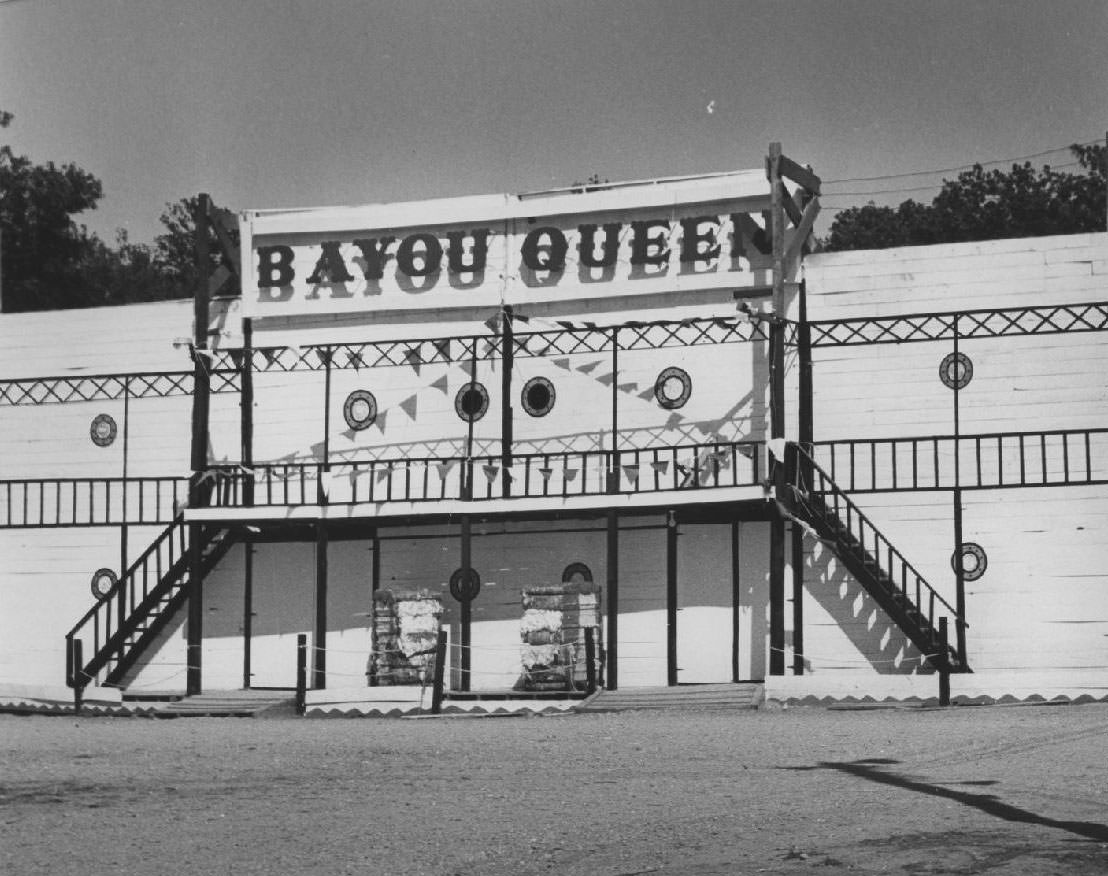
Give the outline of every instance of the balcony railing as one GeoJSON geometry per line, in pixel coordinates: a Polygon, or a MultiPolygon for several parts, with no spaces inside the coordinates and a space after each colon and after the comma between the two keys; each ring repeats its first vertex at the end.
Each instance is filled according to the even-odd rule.
{"type": "Polygon", "coordinates": [[[505,466],[500,456],[434,458],[430,457],[363,461],[260,464],[250,469],[236,465],[211,467],[204,476],[213,483],[210,504],[215,507],[284,506],[378,502],[427,502],[453,499],[479,501],[500,498],[531,498],[643,493],[756,485],[761,482],[764,469],[762,442],[728,442],[634,449],[518,454],[505,466]]]}
{"type": "Polygon", "coordinates": [[[11,528],[117,525],[122,524],[164,524],[171,522],[188,497],[188,477],[139,477],[133,478],[46,478],[0,481],[0,527],[11,528]]]}

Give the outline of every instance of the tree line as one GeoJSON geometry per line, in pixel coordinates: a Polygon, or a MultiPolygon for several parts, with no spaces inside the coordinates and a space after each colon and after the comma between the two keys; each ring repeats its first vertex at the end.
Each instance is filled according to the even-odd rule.
{"type": "MultiPolygon", "coordinates": [[[[6,312],[88,307],[192,297],[199,279],[194,240],[196,196],[168,204],[160,219],[163,230],[150,245],[131,243],[121,228],[110,245],[74,219],[95,207],[104,195],[101,181],[75,164],[36,163],[26,155],[16,155],[9,144],[0,144],[0,308],[6,312]]],[[[1081,170],[1075,173],[1018,163],[1006,171],[975,166],[943,184],[929,205],[910,199],[893,208],[869,204],[840,211],[817,248],[821,251],[871,249],[928,244],[1102,231],[1106,228],[1106,150],[1104,145],[1075,145],[1070,148],[1081,170]]],[[[223,258],[213,231],[209,247],[211,271],[223,258]]],[[[8,128],[14,116],[0,110],[0,130],[8,128]]],[[[588,185],[601,182],[595,175],[588,185]]]]}

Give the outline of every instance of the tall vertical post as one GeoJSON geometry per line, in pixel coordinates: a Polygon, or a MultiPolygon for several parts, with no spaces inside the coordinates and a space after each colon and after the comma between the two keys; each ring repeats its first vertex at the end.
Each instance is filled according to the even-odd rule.
{"type": "Polygon", "coordinates": [[[619,349],[618,334],[618,327],[613,327],[611,331],[612,357],[611,364],[612,368],[611,403],[611,430],[612,438],[611,457],[609,465],[607,489],[610,494],[619,492],[620,479],[621,475],[618,445],[618,436],[619,424],[618,420],[619,380],[619,369],[618,353],[619,349]]]}
{"type": "Polygon", "coordinates": [[[315,610],[315,630],[313,640],[313,689],[322,690],[326,688],[327,607],[328,579],[328,556],[329,534],[324,521],[319,521],[316,525],[316,587],[315,610]]]}
{"type": "Polygon", "coordinates": [[[666,601],[667,623],[667,686],[676,686],[678,681],[677,627],[678,619],[678,534],[677,523],[674,511],[670,509],[667,513],[666,540],[666,601]]]}
{"type": "MultiPolygon", "coordinates": [[[[775,142],[770,144],[767,162],[767,175],[770,183],[771,205],[770,215],[773,270],[772,281],[773,314],[770,323],[770,387],[770,416],[771,438],[777,441],[785,438],[784,357],[785,326],[784,247],[784,213],[782,197],[783,183],[780,174],[781,145],[775,142]]],[[[783,675],[785,664],[785,521],[776,513],[771,523],[770,577],[769,585],[770,641],[769,675],[783,675]]],[[[774,497],[779,501],[787,501],[787,482],[784,460],[775,459],[771,462],[774,497]]]]}
{"type": "MultiPolygon", "coordinates": [[[[193,508],[203,507],[207,501],[206,489],[199,479],[208,462],[210,375],[210,360],[208,356],[209,298],[209,196],[202,192],[198,197],[194,218],[195,234],[195,251],[198,268],[198,278],[194,296],[194,382],[192,404],[191,459],[192,476],[190,480],[189,505],[193,508]]],[[[202,689],[203,573],[202,567],[203,527],[195,522],[188,525],[189,537],[189,586],[186,649],[186,688],[189,695],[199,694],[202,689]]]]}
{"type": "Polygon", "coordinates": [[[960,473],[961,469],[960,458],[961,443],[960,438],[960,386],[963,376],[959,360],[959,344],[960,334],[959,317],[956,313],[953,319],[954,385],[953,389],[955,461],[955,488],[953,492],[954,552],[954,564],[956,579],[956,606],[955,633],[958,652],[962,667],[967,665],[966,649],[965,614],[965,582],[962,551],[963,537],[963,506],[960,473]]]}
{"type": "MultiPolygon", "coordinates": [[[[470,689],[471,651],[471,633],[472,617],[471,600],[467,598],[460,601],[460,691],[466,691],[470,689]]],[[[461,567],[464,574],[472,567],[472,532],[470,515],[462,515],[461,524],[461,567]]]]}
{"type": "Polygon", "coordinates": [[[244,507],[252,507],[254,502],[253,443],[253,419],[254,397],[253,370],[253,320],[247,317],[242,320],[243,344],[243,355],[240,370],[240,458],[243,467],[248,470],[243,472],[243,488],[242,499],[244,507]]]}
{"type": "Polygon", "coordinates": [[[512,462],[513,424],[512,389],[512,377],[514,362],[514,345],[513,312],[510,306],[504,305],[502,309],[502,363],[501,386],[502,403],[501,438],[501,457],[503,496],[507,499],[511,494],[511,479],[508,473],[512,462]]]}
{"type": "Polygon", "coordinates": [[[949,640],[947,618],[944,616],[939,619],[939,630],[940,646],[943,652],[938,662],[939,685],[940,689],[939,696],[940,706],[946,707],[950,705],[950,675],[949,640]]]}
{"type": "Polygon", "coordinates": [[[606,561],[607,583],[607,689],[616,690],[618,686],[618,616],[619,610],[618,589],[619,574],[618,551],[618,514],[614,508],[608,508],[607,516],[606,561]]]}
{"type": "MultiPolygon", "coordinates": [[[[130,377],[124,377],[124,398],[122,456],[122,515],[120,529],[120,554],[119,577],[123,579],[129,566],[128,557],[129,552],[128,539],[129,535],[128,514],[129,437],[130,377]]],[[[118,609],[117,622],[117,629],[122,629],[126,616],[127,600],[122,592],[117,602],[118,609]]]]}
{"type": "Polygon", "coordinates": [[[731,580],[732,620],[731,664],[731,682],[738,682],[740,678],[740,627],[741,615],[740,610],[741,600],[740,559],[740,522],[734,518],[731,522],[731,580]]]}
{"type": "Polygon", "coordinates": [[[244,551],[244,582],[243,605],[243,689],[249,689],[252,685],[252,649],[253,597],[253,571],[254,549],[253,536],[248,533],[243,543],[244,551]]]}
{"type": "Polygon", "coordinates": [[[297,657],[295,703],[295,710],[297,715],[304,715],[306,710],[307,668],[307,635],[302,633],[297,635],[297,657]]]}
{"type": "Polygon", "coordinates": [[[324,382],[323,439],[322,456],[317,483],[317,503],[321,505],[327,504],[330,479],[330,465],[329,461],[330,447],[330,417],[332,374],[331,363],[333,350],[330,346],[319,348],[319,354],[323,357],[324,367],[324,382]]]}

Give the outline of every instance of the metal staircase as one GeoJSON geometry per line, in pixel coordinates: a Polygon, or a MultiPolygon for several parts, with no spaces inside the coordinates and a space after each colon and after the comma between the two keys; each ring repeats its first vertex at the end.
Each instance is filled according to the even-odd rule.
{"type": "MultiPolygon", "coordinates": [[[[96,602],[66,635],[67,683],[70,687],[84,687],[98,680],[101,685],[119,686],[142,654],[164,629],[187,599],[189,590],[190,544],[190,525],[179,515],[127,570],[111,590],[96,602]]],[[[232,530],[206,526],[201,528],[201,572],[205,575],[212,570],[236,540],[232,530]]]]}
{"type": "Polygon", "coordinates": [[[947,618],[955,631],[963,622],[956,610],[937,592],[876,527],[862,511],[801,446],[789,444],[789,470],[792,494],[787,505],[797,520],[809,525],[888,616],[937,670],[951,672],[971,672],[957,647],[943,641],[941,618],[947,618]]]}

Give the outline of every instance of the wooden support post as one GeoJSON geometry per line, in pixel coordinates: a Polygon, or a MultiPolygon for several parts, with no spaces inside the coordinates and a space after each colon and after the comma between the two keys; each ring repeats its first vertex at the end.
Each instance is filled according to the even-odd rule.
{"type": "Polygon", "coordinates": [[[507,499],[511,494],[511,479],[508,472],[512,462],[513,422],[512,390],[512,377],[514,362],[514,331],[512,322],[513,312],[510,306],[504,305],[502,309],[502,363],[501,386],[502,403],[501,442],[501,456],[503,495],[507,499]]]}
{"type": "Polygon", "coordinates": [[[956,604],[955,633],[959,658],[962,667],[967,666],[965,620],[966,613],[965,582],[962,549],[964,535],[963,530],[963,509],[960,472],[960,405],[959,390],[962,374],[958,363],[959,345],[959,317],[956,313],[953,320],[953,350],[955,358],[953,395],[954,399],[955,487],[953,496],[954,510],[954,522],[956,593],[956,604]]]}
{"type": "Polygon", "coordinates": [[[731,590],[732,610],[731,674],[731,682],[738,682],[740,678],[740,632],[741,616],[740,612],[741,600],[740,559],[740,522],[734,518],[731,522],[731,568],[732,586],[731,590]]]}
{"type": "Polygon", "coordinates": [[[619,493],[621,475],[620,466],[620,456],[618,446],[618,437],[619,423],[618,419],[619,381],[619,364],[618,353],[619,349],[618,332],[618,327],[613,327],[611,332],[612,358],[611,362],[612,368],[611,417],[611,456],[609,464],[607,491],[611,493],[619,493]]]}
{"type": "Polygon", "coordinates": [[[251,665],[252,655],[253,589],[253,569],[254,549],[253,536],[247,532],[243,542],[244,552],[244,586],[243,609],[243,689],[250,689],[251,685],[252,669],[251,665]]]}
{"type": "Polygon", "coordinates": [[[610,690],[616,690],[618,686],[618,616],[619,612],[618,589],[618,515],[615,509],[610,508],[607,513],[606,569],[607,575],[607,672],[606,687],[610,690]]]}
{"type": "Polygon", "coordinates": [[[243,473],[243,492],[242,499],[244,507],[252,507],[254,503],[253,444],[253,410],[254,406],[252,318],[243,318],[243,357],[240,373],[241,392],[240,397],[240,424],[241,438],[240,457],[244,468],[251,470],[243,473]]]}
{"type": "Polygon", "coordinates": [[[444,696],[444,673],[447,656],[448,633],[445,629],[439,628],[435,651],[435,659],[433,675],[431,713],[440,715],[444,696]]]}
{"type": "Polygon", "coordinates": [[[315,628],[313,640],[313,689],[322,690],[326,688],[327,607],[328,577],[328,555],[329,533],[323,521],[316,523],[316,585],[315,608],[315,628]]]}
{"type": "Polygon", "coordinates": [[[948,625],[947,618],[944,616],[939,619],[939,634],[942,653],[938,661],[939,687],[939,696],[940,706],[950,706],[950,671],[948,625]]]}
{"type": "Polygon", "coordinates": [[[189,539],[189,584],[186,650],[186,691],[189,696],[200,694],[202,690],[202,645],[203,623],[203,570],[202,566],[203,526],[197,523],[189,523],[188,527],[189,539]]]}
{"type": "Polygon", "coordinates": [[[588,626],[584,628],[586,664],[586,692],[590,695],[596,692],[597,688],[596,657],[596,653],[594,631],[592,626],[588,626]]]}
{"type": "MultiPolygon", "coordinates": [[[[470,599],[460,600],[460,691],[470,691],[472,607],[470,599]]],[[[461,522],[461,569],[466,570],[471,569],[472,557],[472,541],[471,520],[469,515],[463,515],[461,522]]]]}
{"type": "Polygon", "coordinates": [[[677,577],[678,565],[678,530],[674,512],[671,508],[667,513],[666,540],[666,568],[667,658],[667,686],[676,686],[678,681],[677,627],[678,621],[678,581],[677,577]]]}
{"type": "Polygon", "coordinates": [[[297,658],[295,704],[296,714],[303,716],[306,711],[307,665],[307,635],[302,633],[297,635],[297,658]]]}
{"type": "Polygon", "coordinates": [[[793,652],[793,675],[804,675],[804,537],[804,533],[800,526],[794,523],[790,525],[791,534],[790,541],[791,547],[793,628],[792,642],[793,652]]]}
{"type": "MultiPolygon", "coordinates": [[[[783,201],[784,184],[780,172],[782,154],[780,143],[770,143],[767,167],[771,198],[770,222],[773,267],[772,282],[773,317],[770,323],[770,345],[769,380],[771,439],[785,438],[784,355],[785,328],[784,243],[784,229],[785,219],[783,201]]],[[[779,515],[771,523],[770,578],[769,587],[770,639],[769,673],[775,676],[784,674],[785,626],[784,622],[785,566],[785,525],[779,515]]],[[[781,502],[786,499],[788,486],[784,460],[775,459],[771,462],[774,497],[781,502]]]]}
{"type": "Polygon", "coordinates": [[[72,680],[75,714],[80,714],[84,689],[87,682],[87,678],[84,673],[83,648],[83,641],[79,639],[68,639],[69,651],[69,674],[72,680]]]}
{"type": "Polygon", "coordinates": [[[330,444],[330,418],[332,371],[331,366],[332,348],[328,346],[319,349],[324,357],[324,397],[323,422],[324,430],[322,446],[322,456],[318,471],[317,488],[317,504],[322,505],[328,504],[328,492],[330,481],[330,466],[329,462],[330,444]]]}

